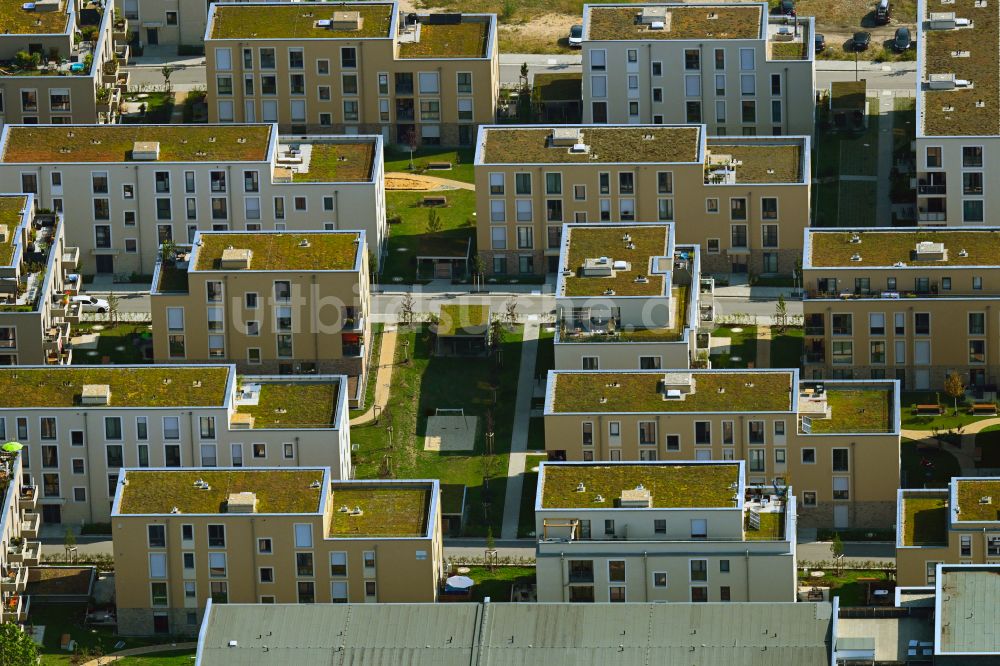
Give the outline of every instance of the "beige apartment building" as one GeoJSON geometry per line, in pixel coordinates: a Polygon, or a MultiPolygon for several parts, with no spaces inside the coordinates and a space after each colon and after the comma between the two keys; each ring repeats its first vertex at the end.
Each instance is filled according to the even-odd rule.
{"type": "Polygon", "coordinates": [[[812,18],[770,17],[768,3],[731,3],[593,4],[584,6],[582,53],[583,120],[587,123],[634,124],[703,123],[711,134],[720,136],[757,135],[812,135],[814,123],[814,23],[812,18]]]}
{"type": "Polygon", "coordinates": [[[173,255],[160,259],[155,270],[150,303],[154,333],[152,354],[157,362],[180,363],[233,362],[239,371],[261,374],[347,374],[349,402],[354,406],[362,399],[366,386],[370,337],[368,251],[364,231],[300,232],[197,232],[193,246],[179,246],[173,255]]]}
{"type": "Polygon", "coordinates": [[[902,489],[898,491],[896,554],[898,584],[902,586],[922,586],[935,584],[936,566],[943,564],[1000,564],[1000,479],[992,477],[956,477],[951,479],[949,486],[942,489],[902,489]]]}
{"type": "Polygon", "coordinates": [[[32,3],[4,0],[0,13],[0,25],[4,26],[0,39],[0,125],[11,123],[39,124],[112,123],[117,121],[121,96],[128,86],[128,74],[118,69],[128,61],[128,46],[114,44],[112,12],[95,5],[84,6],[82,0],[43,0],[32,3]]]}
{"type": "Polygon", "coordinates": [[[346,378],[342,376],[238,376],[233,365],[139,366],[22,366],[0,370],[0,440],[21,442],[26,486],[38,486],[40,511],[46,522],[72,524],[108,521],[120,469],[128,467],[162,467],[166,468],[328,466],[336,478],[352,478],[346,378]]]}
{"type": "Polygon", "coordinates": [[[895,229],[868,229],[808,230],[805,234],[803,265],[805,336],[804,368],[808,378],[898,378],[905,389],[922,390],[941,388],[948,373],[959,372],[967,386],[978,392],[997,381],[1000,364],[1000,322],[992,318],[992,307],[1000,298],[1000,228],[895,229]]]}
{"type": "Polygon", "coordinates": [[[535,500],[537,592],[539,602],[786,602],[796,600],[795,495],[771,495],[772,490],[746,487],[745,462],[665,462],[541,463],[535,500]]]}
{"type": "Polygon", "coordinates": [[[78,248],[65,245],[62,215],[35,213],[31,195],[0,195],[0,366],[56,364],[70,364],[73,350],[69,344],[72,324],[80,320],[80,304],[69,304],[69,298],[77,293],[81,278],[75,273],[79,252],[78,248]]]}
{"type": "Polygon", "coordinates": [[[941,226],[1000,225],[1000,192],[986,186],[986,174],[1000,165],[1000,92],[992,82],[1000,73],[999,58],[1000,23],[997,6],[977,0],[956,0],[947,4],[921,2],[916,37],[920,47],[918,53],[916,159],[917,220],[920,225],[941,226]]]}
{"type": "Polygon", "coordinates": [[[30,607],[30,595],[25,595],[30,567],[39,565],[41,543],[37,540],[41,516],[34,512],[36,497],[35,488],[23,482],[21,455],[17,452],[0,452],[0,623],[26,623],[30,607]]]}
{"type": "Polygon", "coordinates": [[[250,125],[199,125],[5,126],[0,137],[0,190],[34,193],[36,206],[65,214],[67,242],[81,249],[80,270],[85,274],[152,274],[162,242],[192,243],[197,231],[362,230],[377,257],[387,236],[381,137],[280,137],[274,124],[250,125]]]}
{"type": "Polygon", "coordinates": [[[362,3],[252,3],[216,4],[210,8],[205,38],[209,117],[212,122],[276,122],[283,132],[301,133],[321,132],[381,134],[385,142],[406,145],[472,145],[478,125],[495,122],[499,87],[499,65],[495,14],[465,14],[403,13],[397,2],[366,2],[362,3]]]}
{"type": "MultiPolygon", "coordinates": [[[[674,242],[674,223],[564,224],[561,236],[560,271],[557,278],[556,299],[555,368],[584,370],[686,368],[696,360],[702,296],[712,299],[710,284],[701,294],[699,246],[676,246],[674,242]]],[[[711,304],[705,316],[711,317],[711,304]]]]}
{"type": "Polygon", "coordinates": [[[549,371],[544,408],[545,442],[549,460],[585,461],[673,461],[744,460],[748,486],[795,486],[799,520],[804,526],[855,527],[887,527],[893,523],[899,466],[899,391],[897,381],[801,382],[797,370],[675,370],[651,371],[549,371]]]}
{"type": "Polygon", "coordinates": [[[438,480],[333,481],[327,468],[294,467],[253,469],[121,470],[112,515],[119,634],[197,634],[206,603],[412,603],[436,601],[444,570],[438,480]]]}
{"type": "Polygon", "coordinates": [[[492,126],[480,128],[475,157],[477,204],[477,245],[489,271],[496,275],[534,275],[559,271],[563,223],[620,222],[675,222],[676,243],[700,245],[701,270],[707,273],[791,274],[801,256],[801,233],[809,226],[810,176],[809,137],[706,137],[706,125],[566,126],[492,126]]]}

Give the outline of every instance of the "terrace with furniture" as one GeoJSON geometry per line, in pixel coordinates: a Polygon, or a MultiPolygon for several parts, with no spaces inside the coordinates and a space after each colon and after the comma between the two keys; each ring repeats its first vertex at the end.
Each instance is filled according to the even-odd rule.
{"type": "Polygon", "coordinates": [[[0,622],[24,623],[27,619],[32,597],[26,594],[30,567],[38,566],[40,557],[40,543],[36,540],[41,515],[26,511],[19,497],[23,495],[22,478],[22,461],[18,449],[8,446],[0,450],[0,622]]]}

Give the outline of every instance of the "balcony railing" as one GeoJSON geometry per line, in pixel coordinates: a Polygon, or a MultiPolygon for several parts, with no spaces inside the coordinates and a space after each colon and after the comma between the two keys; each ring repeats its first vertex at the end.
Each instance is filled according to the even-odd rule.
{"type": "Polygon", "coordinates": [[[918,184],[917,190],[919,195],[943,195],[947,193],[947,186],[942,184],[918,184]]]}
{"type": "Polygon", "coordinates": [[[26,588],[28,580],[28,567],[8,567],[2,572],[0,572],[0,593],[16,593],[23,592],[26,588]]]}
{"type": "Polygon", "coordinates": [[[825,326],[821,325],[809,326],[805,326],[804,334],[807,336],[825,336],[825,326]]]}
{"type": "Polygon", "coordinates": [[[36,507],[37,499],[37,489],[33,486],[21,486],[19,501],[21,510],[32,510],[36,507]]]}
{"type": "Polygon", "coordinates": [[[918,211],[918,222],[944,222],[947,218],[945,212],[932,212],[918,211]]]}
{"type": "Polygon", "coordinates": [[[810,364],[820,364],[825,363],[825,353],[821,352],[806,352],[804,356],[805,363],[810,364]]]}
{"type": "Polygon", "coordinates": [[[4,622],[27,622],[30,605],[30,597],[23,594],[9,594],[2,596],[2,605],[0,605],[0,619],[4,622]]]}
{"type": "Polygon", "coordinates": [[[28,539],[36,538],[38,535],[39,529],[41,522],[39,513],[27,512],[23,514],[20,528],[21,536],[28,539]]]}

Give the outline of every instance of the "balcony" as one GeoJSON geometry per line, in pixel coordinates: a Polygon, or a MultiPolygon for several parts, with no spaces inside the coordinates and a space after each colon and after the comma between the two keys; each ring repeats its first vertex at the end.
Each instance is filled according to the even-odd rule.
{"type": "Polygon", "coordinates": [[[127,65],[129,60],[130,50],[128,44],[118,43],[115,47],[114,53],[119,63],[123,66],[127,65]]]}
{"type": "Polygon", "coordinates": [[[825,326],[821,324],[819,325],[806,325],[804,331],[804,335],[809,336],[825,336],[825,326]]]}
{"type": "Polygon", "coordinates": [[[43,349],[46,351],[62,352],[64,348],[68,348],[69,342],[71,325],[68,321],[64,321],[51,325],[45,332],[43,338],[43,349]]]}
{"type": "Polygon", "coordinates": [[[804,360],[806,364],[825,364],[825,352],[806,352],[804,355],[804,360]]]}
{"type": "Polygon", "coordinates": [[[946,222],[947,217],[945,212],[931,212],[920,210],[918,213],[918,222],[946,222]]]}
{"type": "Polygon", "coordinates": [[[96,107],[98,112],[107,114],[110,116],[114,116],[120,101],[120,94],[117,88],[108,86],[104,86],[98,89],[96,99],[96,107]]]}
{"type": "Polygon", "coordinates": [[[6,567],[4,571],[0,574],[0,593],[20,593],[25,590],[28,580],[28,567],[6,567]]]}
{"type": "Polygon", "coordinates": [[[119,63],[116,58],[112,58],[106,61],[105,61],[102,67],[102,83],[106,85],[112,85],[116,83],[119,70],[119,63]]]}
{"type": "Polygon", "coordinates": [[[947,192],[947,186],[943,184],[918,184],[917,189],[918,195],[945,195],[947,192]]]}
{"type": "Polygon", "coordinates": [[[114,19],[113,28],[113,38],[116,43],[128,42],[129,23],[127,18],[123,16],[118,16],[114,19]]]}
{"type": "Polygon", "coordinates": [[[4,597],[2,601],[2,613],[0,613],[0,619],[5,622],[27,622],[30,605],[30,597],[22,594],[11,594],[4,597]]]}
{"type": "Polygon", "coordinates": [[[41,517],[39,513],[27,512],[22,515],[20,530],[21,536],[27,539],[32,539],[37,538],[41,522],[41,517]]]}
{"type": "Polygon", "coordinates": [[[64,270],[76,270],[79,266],[79,261],[80,251],[79,247],[71,246],[64,246],[62,258],[62,263],[64,270]]]}
{"type": "Polygon", "coordinates": [[[21,510],[34,510],[37,503],[37,492],[35,486],[22,486],[20,492],[19,503],[21,510]]]}

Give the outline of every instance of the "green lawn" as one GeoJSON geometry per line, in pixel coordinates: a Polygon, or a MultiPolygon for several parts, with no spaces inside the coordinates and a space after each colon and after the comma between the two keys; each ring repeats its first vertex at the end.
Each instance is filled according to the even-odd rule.
{"type": "MultiPolygon", "coordinates": [[[[413,154],[414,172],[470,183],[474,183],[474,152],[472,148],[466,148],[457,150],[430,146],[418,148],[413,154]],[[426,169],[428,162],[450,162],[453,167],[449,170],[426,169]]],[[[408,150],[399,150],[395,147],[386,147],[384,154],[384,172],[409,172],[410,154],[408,150]]]]}
{"type": "MultiPolygon", "coordinates": [[[[414,282],[417,278],[416,256],[447,256],[462,255],[465,251],[468,239],[472,239],[471,257],[475,255],[475,192],[467,190],[449,190],[441,193],[448,201],[447,206],[431,208],[421,206],[425,192],[392,191],[386,192],[387,216],[390,220],[397,216],[402,220],[398,223],[390,224],[387,257],[383,265],[381,281],[385,283],[398,282],[393,278],[402,278],[402,282],[414,282]],[[429,210],[436,210],[441,225],[439,230],[431,235],[427,229],[429,210]]],[[[424,272],[429,274],[429,268],[425,266],[424,272]]],[[[423,276],[427,280],[432,276],[428,274],[423,276]]]]}
{"type": "Polygon", "coordinates": [[[840,220],[839,226],[875,226],[876,222],[877,190],[877,183],[873,181],[843,181],[839,184],[838,197],[838,212],[840,220]]]}
{"type": "MultiPolygon", "coordinates": [[[[104,357],[109,357],[112,364],[125,364],[146,363],[141,350],[143,344],[152,345],[151,330],[149,324],[136,324],[128,323],[110,327],[106,324],[96,324],[104,327],[99,336],[97,350],[75,349],[73,353],[73,364],[90,365],[101,364],[104,357]]],[[[94,325],[81,323],[73,327],[73,336],[94,331],[94,325]]]]}
{"type": "Polygon", "coordinates": [[[876,181],[842,181],[839,176],[878,176],[878,121],[879,99],[869,98],[869,126],[860,132],[830,130],[825,128],[827,122],[825,106],[819,109],[820,119],[815,146],[813,169],[817,183],[814,188],[814,226],[828,227],[841,226],[869,226],[874,224],[876,181]]]}
{"type": "Polygon", "coordinates": [[[515,582],[528,583],[534,583],[536,572],[534,566],[503,566],[497,567],[492,571],[487,571],[485,567],[475,566],[470,568],[468,575],[476,584],[472,589],[472,601],[481,601],[486,597],[490,597],[491,602],[510,602],[511,588],[515,582]]]}
{"type": "Polygon", "coordinates": [[[947,430],[964,426],[977,421],[996,417],[968,414],[969,404],[961,400],[958,403],[958,413],[955,414],[954,401],[942,392],[902,392],[901,397],[901,419],[903,429],[928,430],[947,430]],[[939,416],[914,414],[914,406],[920,404],[935,404],[940,403],[944,408],[944,413],[939,416]]]}
{"type": "Polygon", "coordinates": [[[953,476],[959,476],[961,471],[958,461],[948,450],[946,446],[939,448],[931,446],[925,446],[918,449],[918,441],[902,437],[900,445],[901,487],[905,488],[946,487],[953,476]]]}
{"type": "Polygon", "coordinates": [[[185,651],[176,651],[174,652],[167,652],[157,656],[127,657],[120,659],[114,663],[120,666],[180,666],[194,664],[195,652],[185,651]]]}
{"type": "Polygon", "coordinates": [[[539,331],[535,368],[535,376],[542,378],[543,382],[547,375],[548,371],[555,368],[554,353],[554,330],[546,330],[548,326],[542,326],[539,331]]]}
{"type": "Polygon", "coordinates": [[[843,570],[839,576],[833,570],[825,571],[825,575],[821,578],[812,578],[808,572],[803,576],[800,572],[800,584],[805,585],[812,585],[831,588],[831,596],[840,596],[840,606],[860,606],[865,605],[866,588],[866,580],[884,581],[891,580],[886,572],[881,570],[843,570]]]}
{"type": "Polygon", "coordinates": [[[163,637],[159,640],[152,638],[129,638],[116,636],[111,629],[103,628],[83,627],[83,621],[87,608],[86,604],[31,604],[29,620],[32,625],[45,625],[43,644],[40,651],[42,665],[56,665],[76,663],[72,654],[60,649],[61,636],[68,633],[78,643],[78,652],[92,655],[107,654],[115,650],[114,645],[121,640],[125,643],[123,649],[173,642],[171,637],[163,637]]]}
{"type": "Polygon", "coordinates": [[[731,339],[729,354],[711,354],[712,368],[747,368],[751,363],[756,364],[756,326],[749,325],[747,326],[723,326],[716,329],[711,333],[712,337],[727,337],[731,339]],[[740,328],[742,331],[734,332],[733,328],[740,328]],[[740,360],[732,360],[735,355],[740,360]]]}
{"type": "Polygon", "coordinates": [[[523,476],[522,494],[520,511],[519,515],[518,538],[527,538],[535,532],[535,518],[534,511],[535,497],[537,488],[538,472],[529,471],[531,467],[535,467],[533,458],[529,458],[527,468],[523,476]]]}
{"type": "Polygon", "coordinates": [[[804,330],[800,327],[795,328],[789,327],[780,333],[772,326],[772,337],[770,349],[770,367],[775,368],[800,368],[804,339],[804,330]]]}
{"type": "Polygon", "coordinates": [[[976,446],[982,448],[982,457],[977,466],[987,468],[1000,468],[1000,426],[999,425],[989,426],[976,435],[976,446]]]}
{"type": "Polygon", "coordinates": [[[141,117],[135,117],[123,116],[123,123],[150,124],[169,124],[172,116],[174,105],[174,98],[173,93],[163,92],[151,92],[126,95],[126,100],[146,104],[145,115],[141,117]]]}
{"type": "Polygon", "coordinates": [[[539,451],[544,451],[545,447],[544,417],[530,417],[529,422],[528,440],[527,444],[528,450],[539,451]]]}
{"type": "Polygon", "coordinates": [[[358,478],[379,478],[387,471],[383,462],[386,457],[391,461],[391,474],[397,478],[438,478],[443,483],[460,483],[468,486],[467,506],[470,513],[466,534],[485,536],[487,522],[484,517],[484,476],[489,478],[489,493],[492,503],[489,519],[495,534],[499,534],[501,522],[521,349],[521,328],[509,333],[501,354],[503,366],[497,370],[496,360],[431,357],[432,338],[426,325],[414,331],[400,330],[398,334],[390,400],[377,425],[364,426],[352,429],[352,442],[360,447],[354,456],[358,478]],[[467,452],[424,452],[424,437],[427,418],[437,408],[463,408],[466,415],[479,417],[475,451],[467,452]],[[496,454],[490,459],[484,456],[486,415],[492,407],[495,426],[494,449],[496,454]],[[390,422],[393,428],[391,449],[387,427],[390,422]],[[404,353],[409,353],[410,362],[403,365],[404,353]],[[404,343],[409,340],[409,352],[404,351],[404,343]],[[494,383],[498,387],[493,407],[494,383]]]}

